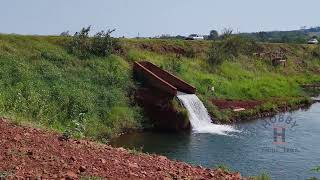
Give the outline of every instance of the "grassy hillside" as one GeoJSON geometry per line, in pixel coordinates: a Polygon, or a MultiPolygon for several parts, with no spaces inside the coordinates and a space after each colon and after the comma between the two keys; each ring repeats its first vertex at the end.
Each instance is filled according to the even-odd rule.
{"type": "Polygon", "coordinates": [[[136,128],[140,126],[141,115],[138,108],[130,105],[130,97],[128,97],[128,92],[134,85],[131,76],[131,68],[128,62],[118,56],[111,56],[107,58],[92,58],[89,60],[81,60],[70,54],[68,54],[64,48],[51,42],[55,42],[54,38],[22,36],[14,36],[0,35],[0,110],[1,116],[6,116],[18,121],[32,121],[48,127],[62,131],[70,129],[75,129],[87,136],[98,137],[107,136],[119,132],[125,128],[136,128]],[[77,124],[84,124],[83,128],[77,124]]]}
{"type": "Polygon", "coordinates": [[[215,117],[222,114],[208,102],[213,98],[270,100],[276,98],[292,99],[306,95],[300,84],[320,82],[320,59],[315,52],[316,46],[277,44],[259,44],[261,51],[275,51],[280,50],[285,51],[288,58],[288,63],[286,67],[280,66],[274,67],[268,59],[252,55],[240,55],[236,57],[225,59],[221,65],[210,65],[207,61],[207,55],[212,43],[208,41],[140,40],[120,40],[123,49],[121,53],[112,55],[104,58],[94,56],[87,59],[80,59],[76,56],[67,52],[64,46],[67,38],[61,37],[44,37],[5,35],[0,35],[0,115],[19,121],[28,121],[61,131],[74,130],[80,135],[99,138],[109,136],[127,129],[142,127],[143,114],[140,108],[134,105],[130,91],[137,86],[132,77],[131,63],[140,60],[148,60],[170,71],[198,88],[198,94],[205,102],[215,117]],[[215,86],[215,92],[210,91],[215,86]]]}

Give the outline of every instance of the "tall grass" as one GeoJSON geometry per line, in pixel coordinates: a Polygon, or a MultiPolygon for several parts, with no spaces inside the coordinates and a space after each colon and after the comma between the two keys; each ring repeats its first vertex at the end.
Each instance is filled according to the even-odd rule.
{"type": "Polygon", "coordinates": [[[138,108],[130,105],[130,100],[128,96],[128,90],[134,86],[131,76],[131,69],[128,63],[120,57],[114,55],[104,58],[92,58],[89,60],[80,60],[76,57],[67,53],[62,47],[47,42],[45,38],[17,36],[7,36],[1,35],[0,40],[0,112],[1,116],[5,116],[20,120],[24,120],[33,121],[60,131],[64,131],[68,129],[74,120],[78,120],[80,116],[84,116],[85,136],[104,138],[129,128],[139,128],[141,116],[138,108]]]}

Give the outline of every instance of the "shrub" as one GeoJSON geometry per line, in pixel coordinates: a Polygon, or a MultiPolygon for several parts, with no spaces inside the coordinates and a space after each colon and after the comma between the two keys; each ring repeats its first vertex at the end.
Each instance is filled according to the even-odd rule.
{"type": "Polygon", "coordinates": [[[116,30],[113,30],[101,31],[95,34],[93,38],[89,38],[89,33],[91,29],[91,25],[90,27],[84,28],[79,32],[75,33],[67,47],[70,53],[74,54],[75,55],[82,59],[87,58],[88,58],[92,55],[100,57],[106,57],[112,54],[115,50],[119,50],[120,49],[119,44],[117,40],[111,37],[111,33],[115,31],[116,30]]]}
{"type": "Polygon", "coordinates": [[[170,57],[165,64],[160,67],[163,68],[171,72],[172,73],[177,74],[175,73],[180,73],[181,69],[181,60],[179,56],[175,57],[170,57]]]}
{"type": "Polygon", "coordinates": [[[218,65],[222,64],[225,59],[227,58],[225,54],[224,52],[223,54],[223,51],[222,46],[218,45],[217,45],[213,43],[211,48],[209,52],[208,63],[211,65],[218,65]]]}
{"type": "Polygon", "coordinates": [[[79,32],[76,32],[72,38],[71,42],[68,45],[68,50],[73,54],[79,57],[80,58],[88,58],[90,54],[91,44],[91,42],[89,36],[89,31],[90,33],[91,26],[90,26],[86,28],[81,28],[83,29],[79,32]]]}
{"type": "Polygon", "coordinates": [[[191,47],[190,47],[186,49],[185,56],[189,58],[195,58],[196,57],[196,53],[194,49],[191,47]]]}
{"type": "Polygon", "coordinates": [[[258,44],[254,41],[253,40],[238,36],[227,36],[220,42],[213,42],[211,49],[209,51],[208,60],[209,64],[214,65],[220,65],[226,59],[232,59],[237,57],[241,55],[241,54],[246,55],[250,55],[254,52],[259,48],[258,44]]]}
{"type": "Polygon", "coordinates": [[[317,46],[317,47],[313,49],[311,53],[314,58],[319,58],[320,60],[320,46],[317,46]]]}
{"type": "Polygon", "coordinates": [[[111,33],[115,31],[115,29],[113,30],[101,31],[94,35],[94,36],[92,40],[92,47],[91,49],[93,54],[97,56],[101,56],[103,57],[108,56],[112,54],[115,46],[116,46],[117,42],[116,40],[111,37],[111,33]]]}

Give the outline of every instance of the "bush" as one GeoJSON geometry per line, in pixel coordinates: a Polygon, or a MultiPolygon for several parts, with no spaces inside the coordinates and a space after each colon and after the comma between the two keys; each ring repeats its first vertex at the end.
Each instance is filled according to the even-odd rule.
{"type": "Polygon", "coordinates": [[[222,64],[225,59],[227,58],[225,54],[224,52],[223,54],[223,51],[222,46],[217,45],[213,43],[211,48],[209,52],[208,63],[211,65],[218,65],[222,64]]]}
{"type": "Polygon", "coordinates": [[[90,54],[91,46],[91,42],[89,37],[89,33],[91,28],[91,26],[90,26],[86,28],[81,28],[83,29],[79,32],[76,32],[72,38],[71,42],[68,45],[68,50],[73,54],[79,57],[80,58],[88,58],[90,54]]]}
{"type": "Polygon", "coordinates": [[[82,59],[87,58],[88,58],[92,55],[100,57],[106,57],[112,54],[115,50],[120,49],[119,44],[117,40],[111,37],[111,33],[115,31],[116,30],[113,30],[101,31],[95,34],[93,38],[89,38],[89,33],[91,29],[91,26],[84,28],[79,32],[75,33],[67,47],[69,51],[70,52],[75,55],[82,59]]]}
{"type": "Polygon", "coordinates": [[[320,46],[317,46],[317,47],[313,49],[311,53],[314,58],[319,58],[320,60],[320,46]]]}
{"type": "Polygon", "coordinates": [[[112,54],[115,46],[116,46],[117,42],[116,40],[111,37],[111,33],[115,31],[116,30],[110,30],[106,31],[101,31],[99,32],[95,35],[94,36],[92,40],[92,47],[91,49],[93,54],[97,56],[101,56],[103,57],[108,56],[112,54]]]}
{"type": "Polygon", "coordinates": [[[160,67],[163,68],[171,72],[172,73],[176,74],[181,72],[181,68],[182,62],[180,61],[182,61],[180,57],[178,56],[176,57],[171,57],[167,60],[165,64],[160,67]]]}
{"type": "Polygon", "coordinates": [[[245,38],[238,36],[227,36],[225,39],[220,42],[215,42],[213,43],[211,48],[209,51],[208,60],[209,64],[214,65],[220,65],[226,59],[232,59],[237,57],[241,55],[241,54],[246,55],[250,55],[256,51],[259,46],[256,42],[250,39],[245,38]]]}

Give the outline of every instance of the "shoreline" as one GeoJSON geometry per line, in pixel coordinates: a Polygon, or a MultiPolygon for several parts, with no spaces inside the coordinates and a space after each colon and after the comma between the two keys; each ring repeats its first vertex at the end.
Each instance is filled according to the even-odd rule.
{"type": "Polygon", "coordinates": [[[0,148],[0,153],[6,156],[0,156],[1,163],[0,166],[1,177],[9,179],[22,179],[26,178],[39,179],[59,179],[63,178],[68,179],[80,179],[84,178],[107,179],[204,179],[233,179],[238,180],[247,179],[241,177],[240,173],[236,172],[232,173],[226,172],[221,169],[211,169],[198,166],[193,166],[186,163],[168,159],[167,157],[153,154],[146,154],[132,150],[127,150],[123,148],[115,148],[108,145],[95,142],[83,139],[78,140],[74,139],[62,139],[62,134],[51,132],[45,129],[39,129],[31,127],[16,125],[5,119],[0,118],[0,141],[2,146],[0,148]]]}

